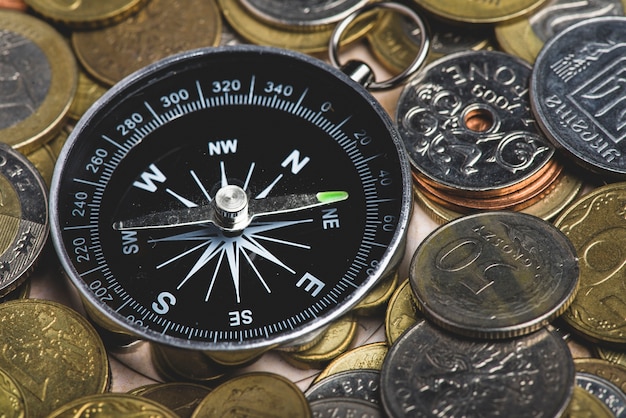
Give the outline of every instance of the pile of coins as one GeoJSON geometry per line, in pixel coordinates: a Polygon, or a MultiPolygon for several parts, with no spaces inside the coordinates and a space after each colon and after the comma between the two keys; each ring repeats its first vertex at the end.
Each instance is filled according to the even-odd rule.
{"type": "Polygon", "coordinates": [[[626,155],[621,146],[626,134],[626,98],[622,71],[626,45],[626,3],[615,0],[526,0],[522,1],[406,0],[391,7],[369,0],[320,1],[240,0],[121,0],[94,2],[57,2],[48,0],[0,1],[0,185],[3,239],[0,273],[0,417],[158,416],[165,417],[264,416],[291,417],[626,416],[625,302],[622,296],[626,264],[626,155]],[[343,53],[374,60],[377,73],[398,75],[425,55],[427,60],[405,83],[373,95],[385,104],[405,146],[412,170],[415,206],[405,259],[348,313],[303,344],[258,351],[195,352],[168,346],[147,345],[121,330],[84,302],[66,280],[49,242],[48,195],[55,163],[76,123],[99,98],[128,75],[169,55],[195,48],[252,44],[295,50],[328,61],[336,26],[346,19],[355,19],[338,43],[343,53]],[[428,24],[421,28],[392,9],[409,8],[428,24]],[[142,383],[128,388],[115,379],[135,373],[142,383]]]}

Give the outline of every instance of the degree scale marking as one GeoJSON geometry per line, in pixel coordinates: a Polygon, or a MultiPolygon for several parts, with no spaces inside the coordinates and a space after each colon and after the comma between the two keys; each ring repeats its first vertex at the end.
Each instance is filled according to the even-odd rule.
{"type": "MultiPolygon", "coordinates": [[[[371,185],[376,183],[368,169],[367,162],[379,156],[371,156],[366,159],[358,153],[355,141],[340,131],[340,127],[349,120],[351,116],[336,124],[326,119],[321,111],[315,112],[301,105],[308,91],[308,86],[303,92],[296,102],[290,102],[275,95],[269,96],[261,94],[254,94],[252,84],[248,99],[242,95],[233,95],[226,93],[216,96],[208,97],[202,94],[202,88],[199,80],[195,80],[199,97],[193,104],[189,104],[183,109],[189,113],[204,108],[238,104],[245,105],[253,104],[273,108],[291,113],[304,119],[316,125],[331,135],[344,150],[358,170],[358,174],[361,180],[366,202],[368,214],[365,227],[366,231],[365,237],[359,248],[352,267],[346,272],[344,276],[354,276],[355,265],[368,266],[358,260],[366,258],[363,253],[369,253],[363,249],[372,245],[385,246],[371,241],[368,235],[367,230],[376,231],[376,226],[372,221],[380,222],[374,212],[378,209],[377,204],[393,199],[378,199],[372,200],[371,196],[377,196],[375,188],[371,185]]],[[[119,163],[137,143],[157,128],[171,120],[159,114],[146,102],[146,108],[153,113],[154,119],[146,122],[134,129],[131,137],[122,145],[102,134],[103,139],[115,146],[118,150],[108,163],[114,162],[119,163]]],[[[344,277],[335,285],[336,289],[331,289],[331,294],[336,297],[348,287],[357,287],[351,280],[344,277]]],[[[298,313],[295,317],[284,320],[282,325],[279,323],[272,326],[276,329],[292,328],[301,321],[298,316],[303,318],[303,313],[298,313]]],[[[212,338],[217,341],[224,332],[218,331],[196,330],[208,338],[212,338]]],[[[335,299],[329,295],[323,299],[324,304],[338,303],[335,299]]],[[[121,310],[130,300],[124,290],[116,292],[126,295],[126,301],[116,309],[121,310]]],[[[140,306],[135,301],[130,305],[138,305],[132,312],[146,311],[145,307],[140,306]]],[[[65,229],[80,228],[97,228],[97,224],[74,227],[65,227],[65,229]]],[[[315,316],[315,310],[320,307],[306,308],[306,314],[315,316]]],[[[105,186],[101,184],[91,183],[101,193],[105,186]]],[[[169,328],[180,328],[180,324],[170,325],[171,320],[165,319],[169,328]]],[[[244,331],[258,335],[260,331],[256,329],[244,331]]],[[[115,279],[109,273],[106,278],[114,281],[113,285],[117,284],[115,279]]],[[[242,331],[227,331],[236,335],[241,335],[242,331]]],[[[106,265],[106,261],[99,257],[98,263],[106,265]]],[[[267,337],[268,332],[266,325],[262,327],[267,337]]],[[[157,321],[152,322],[162,322],[162,318],[156,315],[157,321]]],[[[77,182],[88,183],[80,179],[73,179],[77,182]]],[[[92,272],[100,270],[96,268],[89,271],[92,272]]],[[[101,254],[101,248],[95,250],[101,254]]]]}

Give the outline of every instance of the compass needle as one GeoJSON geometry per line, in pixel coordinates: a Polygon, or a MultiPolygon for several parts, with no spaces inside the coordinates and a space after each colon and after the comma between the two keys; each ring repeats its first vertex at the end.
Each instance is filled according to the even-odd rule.
{"type": "Polygon", "coordinates": [[[322,60],[289,50],[249,45],[190,50],[158,61],[117,83],[84,113],[67,139],[56,166],[50,193],[51,232],[60,261],[87,306],[115,328],[153,344],[211,353],[269,349],[307,339],[356,306],[380,280],[396,269],[404,254],[412,201],[410,165],[405,147],[389,115],[362,85],[322,60]],[[102,161],[103,170],[84,170],[95,160],[102,161]],[[120,121],[132,121],[133,131],[121,129],[120,121]],[[104,299],[97,288],[117,289],[104,299]]]}

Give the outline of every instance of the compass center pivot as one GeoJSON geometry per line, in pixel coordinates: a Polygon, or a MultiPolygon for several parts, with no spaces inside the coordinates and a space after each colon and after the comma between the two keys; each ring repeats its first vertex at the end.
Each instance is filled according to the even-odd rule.
{"type": "Polygon", "coordinates": [[[248,209],[248,197],[245,191],[240,187],[236,185],[226,185],[218,190],[213,201],[215,206],[217,218],[217,224],[224,229],[231,231],[236,230],[243,230],[249,223],[250,219],[248,209]]]}

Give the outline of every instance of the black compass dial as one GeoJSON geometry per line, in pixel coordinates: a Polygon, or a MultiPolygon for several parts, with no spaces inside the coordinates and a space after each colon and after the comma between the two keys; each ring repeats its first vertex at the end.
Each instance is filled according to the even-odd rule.
{"type": "Polygon", "coordinates": [[[409,168],[402,146],[386,114],[363,88],[338,71],[317,60],[296,53],[265,47],[233,47],[197,50],[171,57],[137,72],[114,87],[83,116],[64,147],[54,176],[50,202],[54,244],[72,281],[97,314],[136,335],[154,341],[206,350],[247,349],[291,342],[323,326],[351,308],[384,275],[390,273],[402,254],[411,203],[409,168]]]}

